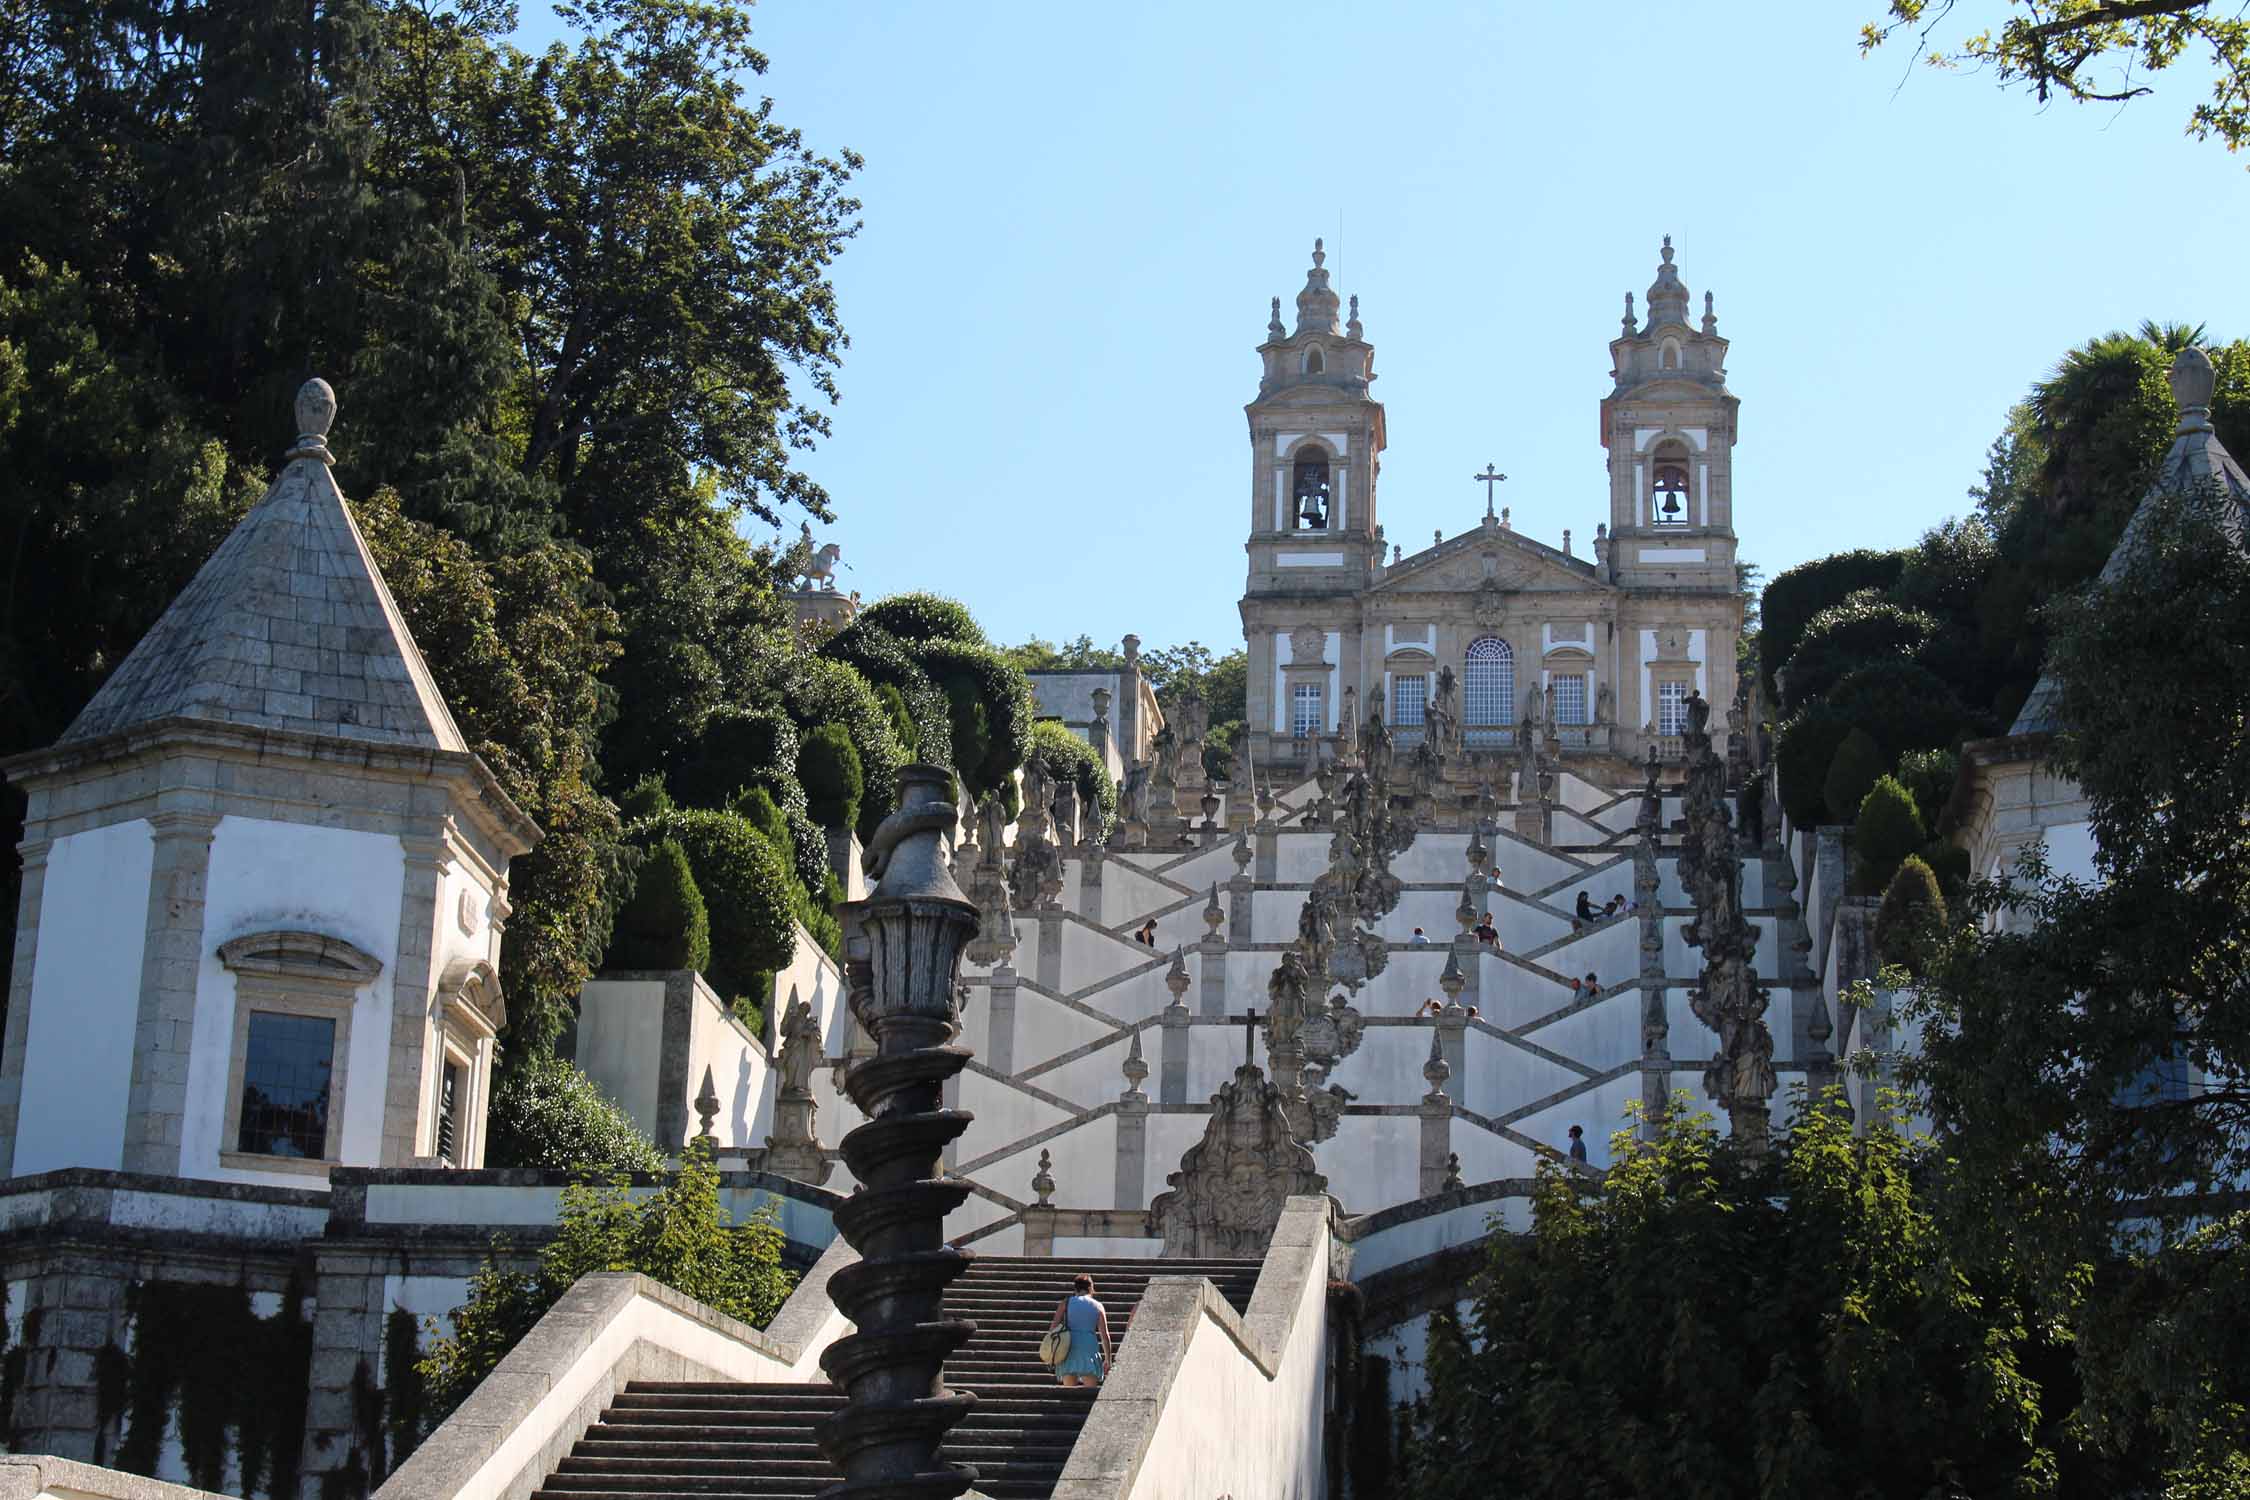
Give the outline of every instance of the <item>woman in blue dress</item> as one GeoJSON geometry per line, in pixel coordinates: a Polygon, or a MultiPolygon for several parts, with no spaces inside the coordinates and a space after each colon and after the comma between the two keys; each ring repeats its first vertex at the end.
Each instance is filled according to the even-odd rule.
{"type": "Polygon", "coordinates": [[[1092,1277],[1081,1273],[1073,1278],[1074,1294],[1058,1303],[1050,1328],[1065,1327],[1070,1331],[1070,1344],[1065,1358],[1054,1370],[1062,1386],[1099,1385],[1111,1356],[1112,1340],[1104,1306],[1094,1298],[1092,1277]]]}

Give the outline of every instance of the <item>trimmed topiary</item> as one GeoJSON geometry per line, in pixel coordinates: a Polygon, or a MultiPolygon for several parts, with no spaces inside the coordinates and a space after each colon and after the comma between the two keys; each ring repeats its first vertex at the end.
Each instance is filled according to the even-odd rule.
{"type": "Polygon", "coordinates": [[[1869,733],[1891,758],[1911,750],[1955,745],[1970,718],[1948,685],[1928,669],[1912,662],[1891,660],[1853,670],[1826,693],[1821,701],[1833,712],[1869,733]]]}
{"type": "Polygon", "coordinates": [[[682,847],[668,838],[649,848],[638,871],[633,895],[620,912],[602,965],[607,970],[706,970],[711,957],[707,909],[682,847]]]}
{"type": "Polygon", "coordinates": [[[1117,787],[1106,766],[1087,743],[1056,720],[1039,720],[1032,728],[1032,753],[1051,778],[1069,778],[1076,785],[1086,837],[1091,838],[1106,832],[1116,816],[1117,787]]]}
{"type": "Polygon", "coordinates": [[[948,700],[954,768],[974,797],[995,789],[1022,765],[1030,750],[1033,699],[1029,681],[1021,669],[988,647],[947,640],[930,640],[908,648],[948,700]]]}
{"type": "Polygon", "coordinates": [[[1940,937],[1949,917],[1936,874],[1919,856],[1910,855],[1901,862],[1884,892],[1875,923],[1874,940],[1881,962],[1919,972],[1926,960],[1931,945],[1940,937]]]}
{"type": "Polygon", "coordinates": [[[877,688],[887,685],[897,692],[912,728],[910,739],[917,760],[952,768],[953,723],[950,702],[906,645],[884,631],[856,623],[821,646],[820,655],[850,665],[877,688]]]}
{"type": "Polygon", "coordinates": [[[1912,796],[1926,829],[1935,832],[1953,791],[1958,771],[1958,757],[1955,752],[1945,749],[1909,750],[1900,756],[1896,775],[1912,796]]]}
{"type": "Polygon", "coordinates": [[[1899,579],[1905,563],[1905,553],[1859,549],[1814,559],[1779,573],[1767,583],[1760,596],[1759,663],[1771,698],[1776,675],[1794,653],[1810,620],[1822,610],[1863,589],[1887,590],[1899,579]]]}
{"type": "Polygon", "coordinates": [[[1825,694],[1852,671],[1885,660],[1917,661],[1938,633],[1937,621],[1924,612],[1898,606],[1865,589],[1817,613],[1807,625],[1799,645],[1782,672],[1785,711],[1791,712],[1825,694]]]}
{"type": "Polygon", "coordinates": [[[617,800],[620,821],[629,824],[662,812],[670,811],[675,806],[661,776],[652,773],[637,779],[617,800]]]}
{"type": "Polygon", "coordinates": [[[772,844],[750,820],[734,812],[690,808],[659,815],[634,827],[634,840],[648,846],[669,838],[679,842],[707,906],[712,956],[704,974],[714,991],[729,1001],[742,1001],[762,1011],[768,996],[755,977],[784,970],[795,957],[795,911],[802,897],[784,846],[772,844]]]}
{"type": "Polygon", "coordinates": [[[724,808],[734,803],[746,788],[761,788],[784,810],[804,807],[804,794],[795,776],[800,747],[796,726],[787,716],[773,710],[729,707],[709,715],[693,747],[668,779],[674,797],[685,806],[724,808]]]}
{"type": "Polygon", "coordinates": [[[485,1162],[488,1167],[519,1167],[583,1171],[599,1178],[629,1172],[657,1173],[665,1168],[662,1156],[621,1107],[604,1095],[596,1083],[570,1062],[547,1054],[532,1054],[500,1070],[489,1109],[485,1162]]]}
{"type": "Polygon", "coordinates": [[[1823,807],[1832,823],[1849,824],[1856,818],[1860,804],[1876,781],[1886,773],[1887,763],[1880,747],[1866,731],[1855,727],[1844,736],[1823,780],[1823,807]]]}
{"type": "Polygon", "coordinates": [[[826,832],[805,813],[786,814],[786,822],[793,858],[793,872],[798,881],[816,901],[825,887],[831,871],[826,832]]]}
{"type": "Polygon", "coordinates": [[[1826,776],[1838,749],[1853,726],[1817,701],[1784,721],[1777,732],[1775,747],[1779,799],[1792,825],[1799,829],[1814,827],[1827,819],[1824,791],[1826,776]]]}
{"type": "Polygon", "coordinates": [[[845,661],[814,655],[803,659],[783,696],[801,731],[799,779],[811,799],[812,788],[805,780],[805,746],[820,727],[832,725],[841,730],[856,754],[862,779],[859,806],[850,824],[837,825],[814,813],[825,826],[852,826],[864,842],[896,803],[897,771],[912,759],[911,728],[902,696],[895,687],[875,685],[845,661]]]}
{"type": "Polygon", "coordinates": [[[1935,873],[1949,910],[1958,905],[1966,892],[1971,872],[1970,851],[1942,838],[1933,841],[1922,850],[1919,856],[1935,873]]]}
{"type": "Polygon", "coordinates": [[[863,608],[849,629],[864,627],[885,632],[904,643],[951,641],[987,647],[991,643],[968,608],[957,600],[927,592],[911,592],[889,596],[863,608]]]}
{"type": "Polygon", "coordinates": [[[1925,843],[1926,831],[1910,793],[1894,776],[1880,775],[1861,801],[1856,817],[1853,844],[1855,866],[1854,885],[1858,894],[1866,896],[1878,895],[1886,889],[1902,861],[1916,853],[1925,843]]]}
{"type": "Polygon", "coordinates": [[[798,763],[798,780],[805,790],[810,818],[824,829],[852,830],[858,822],[865,783],[861,759],[849,732],[840,724],[826,723],[803,738],[798,763]]]}

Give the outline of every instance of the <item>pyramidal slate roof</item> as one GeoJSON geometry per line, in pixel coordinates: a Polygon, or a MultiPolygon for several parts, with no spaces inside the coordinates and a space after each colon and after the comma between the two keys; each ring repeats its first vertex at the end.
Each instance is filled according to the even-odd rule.
{"type": "MultiPolygon", "coordinates": [[[[2128,522],[2099,576],[2103,583],[2115,583],[2145,544],[2159,496],[2190,493],[2215,484],[2235,511],[2227,530],[2239,547],[2250,541],[2250,478],[2219,440],[2210,422],[2209,406],[2215,386],[2215,370],[2202,350],[2190,348],[2180,352],[2167,376],[2180,411],[2175,439],[2146,495],[2128,522]]],[[[2009,731],[2012,736],[2060,731],[2060,686],[2044,671],[2009,731]]]]}
{"type": "Polygon", "coordinates": [[[332,477],[325,437],[335,412],[334,392],[317,378],[301,389],[294,404],[300,436],[277,479],[70,725],[58,744],[87,741],[165,719],[182,718],[360,742],[462,752],[468,750],[332,477]]]}

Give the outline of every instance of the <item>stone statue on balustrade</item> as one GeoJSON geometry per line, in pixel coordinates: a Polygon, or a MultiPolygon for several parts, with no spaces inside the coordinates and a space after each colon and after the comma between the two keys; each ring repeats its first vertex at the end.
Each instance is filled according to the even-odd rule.
{"type": "Polygon", "coordinates": [[[761,1169],[800,1181],[823,1183],[833,1170],[833,1158],[818,1142],[812,1079],[817,1069],[826,1062],[821,1026],[810,1002],[798,999],[794,989],[778,1031],[779,1052],[775,1064],[776,1094],[772,1126],[758,1164],[761,1169]]]}
{"type": "Polygon", "coordinates": [[[1167,1176],[1169,1188],[1150,1203],[1149,1222],[1167,1257],[1262,1258],[1289,1196],[1326,1193],[1327,1178],[1316,1170],[1312,1153],[1292,1133],[1283,1092],[1270,1084],[1254,1064],[1244,1063],[1212,1099],[1210,1118],[1203,1137],[1182,1156],[1179,1169],[1167,1176]]]}
{"type": "Polygon", "coordinates": [[[1425,707],[1425,744],[1430,745],[1440,757],[1457,753],[1460,747],[1460,723],[1457,701],[1457,679],[1451,665],[1440,667],[1437,675],[1436,692],[1425,707]]]}

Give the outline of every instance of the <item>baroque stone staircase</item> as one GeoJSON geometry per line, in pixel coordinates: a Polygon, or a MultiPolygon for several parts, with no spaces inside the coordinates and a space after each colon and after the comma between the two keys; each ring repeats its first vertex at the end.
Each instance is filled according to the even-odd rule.
{"type": "MultiPolygon", "coordinates": [[[[1120,1344],[1151,1275],[1207,1275],[1236,1310],[1246,1312],[1260,1263],[1246,1260],[1069,1260],[988,1256],[975,1261],[945,1294],[945,1313],[976,1321],[977,1333],[946,1362],[948,1385],[977,1393],[976,1408],[947,1435],[943,1456],[978,1470],[976,1491],[995,1500],[1048,1500],[1099,1389],[1060,1386],[1037,1358],[1037,1343],[1074,1274],[1086,1271],[1109,1314],[1113,1343],[1120,1344]]],[[[684,1500],[736,1496],[775,1500],[810,1500],[841,1477],[815,1445],[815,1423],[843,1406],[842,1394],[825,1385],[633,1382],[613,1401],[532,1500],[684,1500]]]]}

